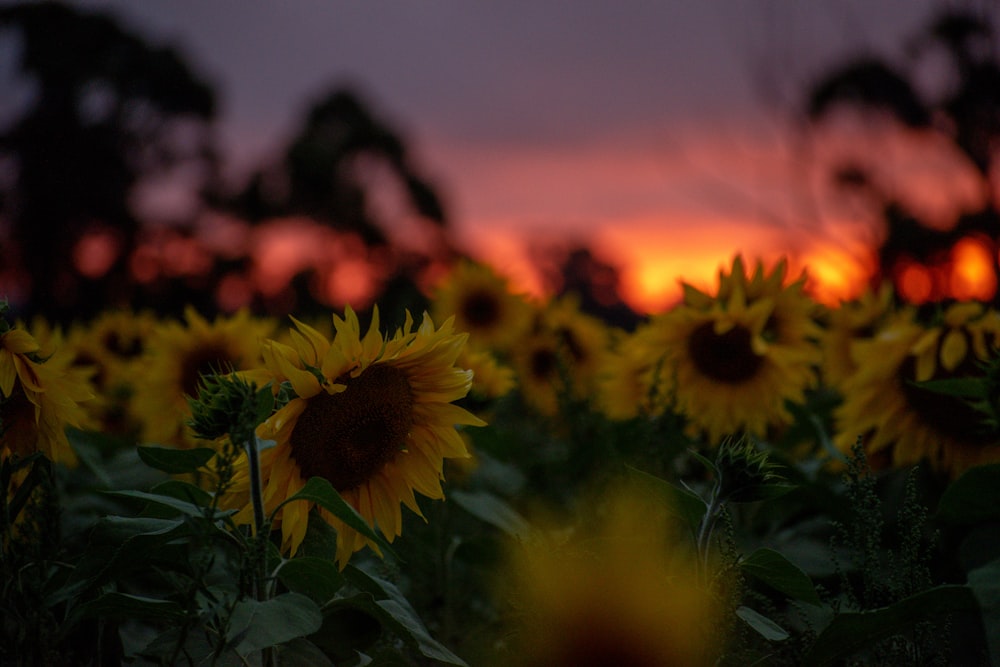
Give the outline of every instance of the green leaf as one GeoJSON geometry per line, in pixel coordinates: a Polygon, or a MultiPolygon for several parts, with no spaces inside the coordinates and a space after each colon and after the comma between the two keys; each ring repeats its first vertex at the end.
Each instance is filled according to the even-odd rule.
{"type": "Polygon", "coordinates": [[[348,565],[343,572],[355,587],[374,596],[374,604],[362,608],[372,613],[385,625],[424,656],[444,663],[461,667],[468,667],[465,662],[436,640],[432,638],[416,612],[396,586],[389,582],[375,577],[352,565],[348,565]]]}
{"type": "Polygon", "coordinates": [[[136,448],[139,458],[149,466],[170,474],[179,474],[193,472],[206,465],[216,454],[215,450],[208,448],[181,449],[150,445],[143,445],[136,448]]]}
{"type": "Polygon", "coordinates": [[[970,468],[946,488],[940,500],[936,515],[939,520],[952,524],[963,525],[975,524],[993,520],[1000,519],[1000,462],[970,468]]]}
{"type": "Polygon", "coordinates": [[[331,600],[343,585],[344,579],[336,565],[332,560],[313,557],[296,557],[282,563],[277,569],[275,574],[289,590],[306,595],[317,603],[321,605],[331,600]]]}
{"type": "Polygon", "coordinates": [[[448,494],[448,499],[452,501],[477,518],[501,530],[506,534],[522,540],[529,536],[531,529],[530,524],[521,515],[502,499],[487,491],[477,491],[473,492],[454,490],[448,494]]]}
{"type": "Polygon", "coordinates": [[[291,502],[303,500],[314,502],[330,512],[354,530],[376,543],[381,550],[392,555],[396,560],[401,560],[395,553],[386,539],[377,533],[359,513],[349,504],[344,500],[328,480],[320,477],[311,477],[300,491],[278,505],[268,518],[272,520],[278,509],[291,502]]]}
{"type": "Polygon", "coordinates": [[[970,587],[962,585],[942,585],[924,591],[886,607],[870,611],[839,614],[819,635],[804,657],[802,664],[818,666],[832,664],[853,654],[876,641],[911,628],[917,622],[945,616],[956,611],[975,611],[979,608],[970,587]]]}
{"type": "Polygon", "coordinates": [[[55,604],[77,596],[85,589],[139,568],[148,567],[148,555],[163,545],[180,537],[190,534],[190,527],[183,519],[165,519],[149,517],[130,517],[108,516],[98,521],[91,532],[86,550],[66,585],[52,592],[47,598],[48,604],[55,604]]]}
{"type": "Polygon", "coordinates": [[[817,606],[822,606],[822,602],[810,577],[797,566],[780,553],[770,549],[762,548],[756,550],[740,562],[740,566],[744,573],[754,577],[780,592],[795,600],[799,600],[817,606]]]}
{"type": "Polygon", "coordinates": [[[696,531],[702,520],[707,510],[707,505],[698,495],[687,489],[672,484],[665,480],[630,466],[626,466],[626,472],[630,478],[641,486],[661,495],[666,502],[668,510],[680,518],[692,531],[696,531]]]}
{"type": "Polygon", "coordinates": [[[150,491],[156,494],[166,496],[193,503],[203,507],[210,505],[212,498],[211,494],[204,489],[188,482],[175,479],[170,479],[154,486],[150,491]]]}
{"type": "Polygon", "coordinates": [[[1000,558],[983,566],[970,571],[967,576],[968,584],[979,605],[984,627],[987,631],[987,642],[991,658],[991,664],[1000,665],[1000,632],[995,631],[1000,627],[1000,558]]]}
{"type": "Polygon", "coordinates": [[[100,617],[123,619],[143,618],[176,621],[184,617],[184,610],[177,602],[116,592],[108,592],[93,600],[82,604],[73,609],[65,622],[60,628],[60,634],[65,637],[69,630],[80,621],[87,618],[100,617]]]}
{"type": "Polygon", "coordinates": [[[256,423],[260,424],[270,417],[274,409],[275,403],[275,397],[269,384],[256,392],[256,423]]]}
{"type": "MultiPolygon", "coordinates": [[[[191,502],[165,495],[154,493],[132,490],[122,490],[120,491],[104,491],[105,494],[117,497],[143,501],[147,504],[166,509],[185,515],[193,517],[204,518],[205,508],[191,502]]],[[[215,516],[219,518],[235,514],[237,510],[229,510],[221,511],[217,510],[215,516]]]]}
{"type": "Polygon", "coordinates": [[[786,639],[790,636],[788,632],[772,620],[750,608],[742,606],[735,611],[736,615],[767,640],[772,641],[782,641],[786,639]]]}
{"type": "Polygon", "coordinates": [[[230,618],[230,623],[226,638],[231,645],[235,644],[237,653],[242,656],[267,647],[276,646],[300,637],[305,637],[319,630],[322,624],[322,615],[319,608],[310,598],[297,593],[289,592],[265,601],[246,599],[237,603],[230,618]]]}
{"type": "Polygon", "coordinates": [[[968,399],[988,399],[988,388],[984,378],[959,377],[961,378],[952,378],[929,380],[921,382],[909,382],[915,387],[944,395],[968,399]]]}

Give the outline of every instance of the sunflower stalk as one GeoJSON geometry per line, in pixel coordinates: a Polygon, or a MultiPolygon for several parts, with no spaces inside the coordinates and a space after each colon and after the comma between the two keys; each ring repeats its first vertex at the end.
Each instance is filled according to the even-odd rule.
{"type": "MultiPolygon", "coordinates": [[[[254,517],[254,536],[250,544],[250,562],[254,598],[264,603],[270,596],[266,564],[267,545],[270,532],[269,521],[264,508],[262,475],[259,452],[269,444],[256,436],[256,427],[274,411],[275,397],[269,385],[260,389],[234,372],[226,375],[212,374],[202,376],[198,399],[190,399],[192,418],[189,423],[196,437],[216,441],[221,439],[233,444],[241,442],[247,457],[251,489],[250,496],[254,517]]],[[[231,462],[224,454],[220,469],[220,484],[228,486],[231,476],[231,462]]],[[[274,664],[273,650],[269,647],[263,649],[262,664],[266,667],[274,664]]]]}
{"type": "Polygon", "coordinates": [[[699,525],[696,544],[701,562],[707,572],[711,549],[713,531],[728,502],[741,503],[763,500],[777,495],[788,488],[783,477],[777,471],[777,466],[770,460],[765,452],[758,451],[752,439],[744,435],[738,438],[728,437],[720,445],[714,462],[695,452],[691,452],[712,474],[712,485],[704,514],[699,525]]]}
{"type": "Polygon", "coordinates": [[[255,570],[255,593],[258,601],[265,601],[268,596],[266,569],[266,543],[269,532],[268,521],[264,507],[262,478],[259,453],[260,449],[260,441],[255,437],[251,440],[246,441],[245,447],[248,459],[251,488],[251,499],[254,516],[255,535],[253,553],[253,558],[255,570]]]}

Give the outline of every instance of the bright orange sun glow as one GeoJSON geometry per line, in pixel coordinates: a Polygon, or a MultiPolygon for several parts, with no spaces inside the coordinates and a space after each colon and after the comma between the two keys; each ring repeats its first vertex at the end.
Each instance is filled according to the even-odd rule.
{"type": "Polygon", "coordinates": [[[995,251],[989,242],[979,237],[972,236],[961,239],[950,252],[952,268],[949,283],[951,295],[960,300],[990,300],[996,291],[997,279],[994,271],[993,258],[995,251]]]}
{"type": "MultiPolygon", "coordinates": [[[[593,239],[593,247],[599,256],[619,268],[621,297],[631,307],[641,313],[661,312],[680,300],[682,293],[682,282],[707,291],[713,291],[718,283],[719,270],[729,268],[734,257],[740,253],[750,267],[759,260],[770,268],[783,258],[788,260],[787,280],[791,281],[805,273],[807,291],[819,302],[832,305],[859,295],[872,269],[870,255],[861,242],[851,246],[816,243],[789,250],[789,241],[783,231],[742,221],[706,218],[699,220],[686,220],[684,224],[656,219],[625,220],[601,229],[593,239]]],[[[512,228],[493,225],[488,231],[468,235],[467,242],[474,255],[494,267],[510,280],[514,289],[536,296],[543,296],[544,290],[525,246],[527,241],[512,228]]]]}

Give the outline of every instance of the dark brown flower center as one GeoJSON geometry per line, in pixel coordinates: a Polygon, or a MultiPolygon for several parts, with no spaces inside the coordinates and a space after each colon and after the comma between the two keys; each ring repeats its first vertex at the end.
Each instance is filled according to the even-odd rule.
{"type": "Polygon", "coordinates": [[[105,349],[122,358],[133,358],[139,356],[142,352],[142,342],[139,336],[122,336],[118,331],[109,331],[104,334],[102,342],[105,349]]]}
{"type": "Polygon", "coordinates": [[[703,374],[715,380],[732,384],[739,384],[755,377],[764,359],[752,350],[752,333],[744,327],[737,324],[722,334],[715,333],[713,322],[709,321],[697,327],[692,333],[688,342],[689,354],[696,368],[703,374]]]}
{"type": "Polygon", "coordinates": [[[356,378],[341,379],[347,386],[343,392],[331,395],[323,391],[308,399],[306,408],[299,417],[290,437],[292,455],[305,479],[315,476],[326,478],[340,493],[359,486],[379,471],[403,449],[413,423],[413,394],[405,372],[392,366],[377,364],[366,369],[356,378]]]}
{"type": "MultiPolygon", "coordinates": [[[[910,407],[919,415],[919,419],[927,426],[941,434],[954,437],[969,444],[987,444],[992,441],[983,421],[983,415],[978,412],[965,401],[957,397],[919,387],[913,383],[916,373],[916,357],[908,356],[900,367],[899,374],[903,393],[910,407]]],[[[954,370],[948,371],[939,365],[932,379],[937,380],[957,378],[972,378],[982,376],[983,371],[976,366],[974,355],[970,353],[954,370]]]]}
{"type": "Polygon", "coordinates": [[[496,295],[488,290],[483,289],[473,291],[466,296],[461,305],[462,316],[468,324],[476,328],[489,328],[496,325],[500,318],[501,307],[496,295]]]}
{"type": "Polygon", "coordinates": [[[532,377],[541,380],[547,380],[551,379],[556,375],[558,367],[558,359],[554,350],[549,348],[539,348],[531,352],[529,360],[530,373],[532,377]]]}
{"type": "Polygon", "coordinates": [[[197,396],[202,376],[217,373],[227,373],[239,367],[240,360],[233,357],[230,351],[220,344],[209,344],[183,356],[181,363],[180,384],[184,393],[189,396],[197,396]]]}

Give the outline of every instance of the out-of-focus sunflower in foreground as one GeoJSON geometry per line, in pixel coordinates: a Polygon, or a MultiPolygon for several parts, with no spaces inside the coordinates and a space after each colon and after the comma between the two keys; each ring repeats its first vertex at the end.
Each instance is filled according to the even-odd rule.
{"type": "Polygon", "coordinates": [[[658,328],[667,363],[665,371],[671,374],[677,408],[686,416],[692,436],[703,432],[711,443],[717,443],[726,435],[745,431],[762,437],[770,427],[791,423],[792,417],[786,406],[786,402],[804,403],[806,390],[816,384],[821,352],[817,342],[822,332],[815,319],[817,304],[803,293],[805,276],[785,286],[786,263],[782,261],[768,274],[759,261],[751,277],[746,275],[741,257],[737,256],[728,275],[720,270],[720,287],[714,297],[685,283],[683,302],[668,312],[654,318],[653,326],[658,328]]]}
{"type": "Polygon", "coordinates": [[[842,385],[843,403],[835,412],[837,431],[835,442],[841,451],[849,452],[859,436],[867,452],[876,465],[910,466],[925,460],[935,469],[956,476],[971,466],[1000,460],[1000,443],[989,429],[984,428],[982,416],[962,399],[919,386],[920,382],[961,378],[981,378],[985,373],[980,364],[988,359],[1000,340],[1000,314],[973,302],[953,304],[944,310],[939,324],[928,326],[921,324],[913,312],[904,320],[885,328],[873,339],[856,344],[853,355],[858,368],[842,385]]]}
{"type": "MultiPolygon", "coordinates": [[[[376,527],[391,541],[402,532],[401,503],[422,516],[413,491],[434,499],[444,498],[441,486],[444,458],[465,458],[469,452],[455,425],[485,425],[479,418],[452,403],[468,395],[473,374],[454,365],[468,335],[455,332],[451,318],[437,329],[427,314],[417,329],[408,313],[404,327],[388,338],[381,335],[377,308],[367,333],[362,336],[357,315],[348,307],[343,320],[335,315],[333,341],[299,321],[291,334],[292,345],[269,341],[264,347],[265,373],[249,373],[257,383],[270,377],[275,387],[288,381],[296,396],[258,428],[258,437],[277,443],[260,454],[265,508],[269,514],[314,476],[324,478],[371,524],[376,527]]],[[[314,502],[296,501],[282,507],[275,517],[275,528],[281,530],[283,551],[294,554],[304,539],[314,502]]],[[[342,568],[353,553],[368,544],[368,540],[324,509],[317,507],[318,516],[337,529],[337,560],[342,568]]],[[[229,506],[244,504],[250,481],[245,467],[237,471],[229,506]]],[[[236,519],[249,524],[253,519],[251,507],[245,505],[236,519]]]]}
{"type": "Polygon", "coordinates": [[[262,342],[276,330],[274,321],[254,317],[244,310],[230,316],[220,316],[210,322],[191,308],[187,308],[183,322],[164,320],[155,327],[147,344],[140,376],[135,381],[134,412],[143,425],[143,436],[147,441],[190,447],[195,442],[184,424],[191,416],[187,397],[197,395],[202,375],[251,369],[260,365],[260,350],[262,342]]]}
{"type": "Polygon", "coordinates": [[[673,524],[664,506],[633,490],[620,490],[611,495],[606,514],[587,520],[593,527],[565,538],[566,530],[538,535],[512,547],[498,584],[498,594],[513,607],[511,654],[496,664],[516,664],[531,667],[576,667],[580,665],[627,667],[694,666],[715,664],[713,634],[718,632],[720,614],[712,592],[701,588],[695,558],[667,528],[673,524]]]}
{"type": "Polygon", "coordinates": [[[0,418],[0,459],[14,455],[25,457],[39,451],[53,462],[74,465],[77,459],[69,443],[65,430],[67,426],[80,427],[86,422],[86,414],[81,404],[94,396],[91,387],[83,375],[70,367],[69,357],[58,351],[46,353],[50,356],[42,357],[39,343],[31,333],[21,328],[9,328],[0,315],[0,418]]]}

